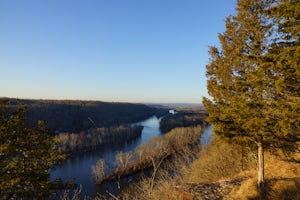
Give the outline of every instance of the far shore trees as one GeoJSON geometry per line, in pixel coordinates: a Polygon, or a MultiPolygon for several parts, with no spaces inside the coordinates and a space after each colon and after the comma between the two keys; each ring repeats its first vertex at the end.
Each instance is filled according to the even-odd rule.
{"type": "Polygon", "coordinates": [[[237,15],[228,17],[226,21],[226,31],[218,36],[221,43],[221,48],[211,47],[209,52],[211,57],[207,67],[208,91],[212,99],[204,98],[203,102],[209,114],[208,121],[214,125],[214,132],[232,139],[256,142],[258,152],[258,187],[262,189],[264,181],[264,146],[268,143],[273,145],[277,141],[299,139],[300,121],[300,71],[299,63],[300,54],[299,37],[300,28],[300,8],[299,1],[293,0],[237,0],[237,15]]]}

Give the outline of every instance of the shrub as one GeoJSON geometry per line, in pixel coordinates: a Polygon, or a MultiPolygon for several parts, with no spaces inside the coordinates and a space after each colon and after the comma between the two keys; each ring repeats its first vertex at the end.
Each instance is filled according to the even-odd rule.
{"type": "Polygon", "coordinates": [[[215,136],[213,140],[209,146],[199,154],[199,158],[192,164],[190,168],[185,169],[183,173],[185,181],[193,183],[206,183],[229,177],[237,174],[242,171],[243,167],[253,165],[253,157],[249,148],[247,153],[243,147],[236,144],[230,144],[219,137],[215,136]]]}

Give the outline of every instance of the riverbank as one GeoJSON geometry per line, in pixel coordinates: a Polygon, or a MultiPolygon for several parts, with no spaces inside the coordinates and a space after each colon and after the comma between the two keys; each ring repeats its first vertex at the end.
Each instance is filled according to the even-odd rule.
{"type": "Polygon", "coordinates": [[[129,152],[121,153],[117,154],[115,159],[117,162],[118,166],[108,174],[106,176],[105,173],[106,169],[102,162],[98,162],[93,168],[100,168],[103,170],[98,170],[96,174],[94,174],[96,178],[96,183],[100,184],[106,181],[116,180],[121,178],[127,176],[133,175],[139,173],[144,170],[157,170],[160,165],[166,160],[172,159],[172,157],[182,155],[192,155],[192,152],[194,152],[196,147],[199,147],[199,139],[203,132],[204,128],[200,126],[195,127],[179,128],[174,129],[165,135],[161,137],[155,137],[148,141],[144,143],[133,152],[129,152]]]}
{"type": "Polygon", "coordinates": [[[100,128],[92,129],[86,132],[76,133],[61,133],[56,136],[55,139],[57,142],[60,149],[69,156],[73,156],[78,154],[83,153],[94,151],[100,148],[104,148],[110,145],[119,145],[136,139],[141,136],[144,127],[139,125],[133,126],[126,126],[122,125],[118,126],[106,128],[100,128]]]}

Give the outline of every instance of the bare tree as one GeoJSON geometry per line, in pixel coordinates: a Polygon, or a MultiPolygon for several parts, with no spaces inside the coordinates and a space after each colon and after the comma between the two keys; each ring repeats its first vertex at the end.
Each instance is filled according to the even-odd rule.
{"type": "Polygon", "coordinates": [[[125,152],[119,151],[121,152],[118,152],[115,158],[115,160],[117,167],[121,168],[125,168],[124,169],[128,166],[129,163],[132,159],[134,157],[132,152],[125,152]]]}
{"type": "Polygon", "coordinates": [[[99,159],[96,164],[92,166],[92,175],[93,175],[96,182],[100,182],[105,178],[106,162],[104,159],[99,159]]]}

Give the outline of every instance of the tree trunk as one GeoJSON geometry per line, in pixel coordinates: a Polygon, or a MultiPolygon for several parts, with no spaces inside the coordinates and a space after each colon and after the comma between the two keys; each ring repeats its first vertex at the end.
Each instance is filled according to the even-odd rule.
{"type": "Polygon", "coordinates": [[[263,138],[261,137],[258,142],[257,144],[258,146],[258,180],[257,185],[258,183],[258,188],[261,189],[263,188],[264,180],[264,159],[263,142],[263,138]]]}

